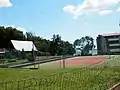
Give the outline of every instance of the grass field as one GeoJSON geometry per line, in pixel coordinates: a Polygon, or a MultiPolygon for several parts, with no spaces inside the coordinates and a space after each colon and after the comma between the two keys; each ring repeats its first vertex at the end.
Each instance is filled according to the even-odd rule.
{"type": "Polygon", "coordinates": [[[16,64],[20,63],[27,62],[27,60],[16,60],[8,59],[10,60],[7,59],[3,60],[5,59],[1,60],[0,61],[0,65],[12,64],[16,64]]]}
{"type": "MultiPolygon", "coordinates": [[[[113,85],[119,82],[120,82],[120,57],[118,57],[118,56],[113,58],[105,60],[105,61],[102,65],[91,67],[77,68],[73,68],[59,69],[61,68],[53,69],[48,69],[50,68],[43,70],[44,69],[37,70],[19,69],[0,69],[0,82],[12,80],[18,80],[26,78],[35,77],[39,79],[37,79],[40,85],[39,85],[33,88],[37,88],[35,90],[39,90],[38,88],[40,88],[40,90],[107,90],[109,88],[113,85]]],[[[34,89],[29,89],[32,90],[34,89]]],[[[8,90],[10,90],[9,88],[8,90]]]]}
{"type": "MultiPolygon", "coordinates": [[[[0,65],[13,64],[23,63],[29,61],[26,59],[22,59],[24,60],[20,59],[22,60],[18,59],[20,60],[16,59],[1,59],[0,61],[0,65]]],[[[41,60],[53,58],[55,57],[56,58],[61,56],[40,56],[35,58],[38,60],[41,60]]]]}

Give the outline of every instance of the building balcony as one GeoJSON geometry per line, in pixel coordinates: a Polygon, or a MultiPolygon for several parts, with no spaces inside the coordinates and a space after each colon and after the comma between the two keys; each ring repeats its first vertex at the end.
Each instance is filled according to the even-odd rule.
{"type": "Polygon", "coordinates": [[[118,38],[109,38],[108,41],[118,41],[120,39],[118,38]]]}
{"type": "Polygon", "coordinates": [[[115,46],[120,46],[120,44],[109,44],[109,46],[112,46],[110,47],[115,46]]]}
{"type": "Polygon", "coordinates": [[[110,49],[110,52],[120,52],[120,49],[118,48],[114,49],[110,49]]]}

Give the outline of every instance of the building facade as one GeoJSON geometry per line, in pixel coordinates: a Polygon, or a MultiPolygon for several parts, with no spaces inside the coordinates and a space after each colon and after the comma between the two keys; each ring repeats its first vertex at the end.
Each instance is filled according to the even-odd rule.
{"type": "Polygon", "coordinates": [[[120,33],[112,33],[114,34],[110,34],[98,35],[97,40],[97,51],[99,55],[113,55],[120,54],[120,33]]]}

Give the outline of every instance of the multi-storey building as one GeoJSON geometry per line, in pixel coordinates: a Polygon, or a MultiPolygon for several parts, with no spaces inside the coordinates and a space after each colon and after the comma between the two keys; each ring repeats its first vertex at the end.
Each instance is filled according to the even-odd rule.
{"type": "Polygon", "coordinates": [[[111,33],[113,34],[108,34],[98,35],[97,40],[97,47],[98,53],[99,55],[103,55],[116,54],[120,54],[120,33],[111,33]]]}

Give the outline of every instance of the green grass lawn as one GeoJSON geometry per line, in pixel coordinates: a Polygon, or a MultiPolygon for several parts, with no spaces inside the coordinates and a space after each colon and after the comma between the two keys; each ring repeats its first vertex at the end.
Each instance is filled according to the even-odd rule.
{"type": "MultiPolygon", "coordinates": [[[[29,60],[23,59],[25,60],[20,59],[22,60],[10,59],[0,59],[0,65],[1,65],[5,64],[3,65],[10,64],[15,64],[22,63],[27,61],[29,60]],[[3,63],[3,61],[4,61],[4,62],[3,63]]],[[[35,59],[37,59],[41,60],[46,59],[53,58],[53,56],[40,56],[35,59]]]]}
{"type": "Polygon", "coordinates": [[[67,69],[68,70],[64,69],[56,69],[52,70],[54,69],[40,70],[36,70],[22,69],[15,69],[11,68],[7,69],[6,67],[6,69],[2,68],[0,70],[0,82],[8,81],[13,80],[18,80],[22,79],[35,77],[39,78],[45,76],[49,76],[51,74],[58,73],[66,71],[70,71],[67,69]]]}
{"type": "Polygon", "coordinates": [[[0,65],[12,64],[16,64],[26,62],[28,60],[14,60],[10,59],[6,59],[4,60],[0,60],[0,65]],[[4,61],[4,62],[3,63],[3,61],[4,61]]]}
{"type": "MultiPolygon", "coordinates": [[[[120,65],[119,61],[120,61],[119,57],[114,58],[113,60],[113,58],[106,60],[105,64],[99,66],[93,67],[76,68],[56,69],[49,69],[41,70],[43,69],[37,70],[19,69],[0,69],[0,82],[12,80],[18,80],[27,78],[36,77],[37,82],[38,82],[36,87],[33,87],[36,89],[29,89],[32,90],[39,90],[38,88],[40,88],[40,90],[107,90],[109,88],[113,85],[119,82],[120,82],[120,65]]],[[[17,83],[16,82],[14,85],[15,89],[17,85],[17,83]]],[[[35,83],[35,81],[30,83],[32,83],[33,86],[35,83]]],[[[31,82],[26,82],[27,84],[25,85],[27,85],[31,82]]],[[[22,81],[21,87],[23,86],[23,82],[22,81]]],[[[8,90],[13,90],[9,88],[8,90]]]]}
{"type": "MultiPolygon", "coordinates": [[[[113,85],[119,82],[120,80],[120,69],[118,68],[108,68],[108,67],[104,69],[105,70],[101,72],[102,69],[100,68],[90,68],[70,69],[48,70],[31,70],[13,69],[0,69],[0,81],[3,82],[1,81],[18,80],[28,78],[35,77],[39,78],[37,79],[40,84],[40,88],[42,88],[39,90],[48,90],[48,88],[52,88],[49,90],[55,90],[53,89],[60,90],[67,90],[65,89],[74,90],[105,90],[109,88],[113,85]]],[[[37,85],[36,88],[38,88],[39,87],[37,85]]]]}

